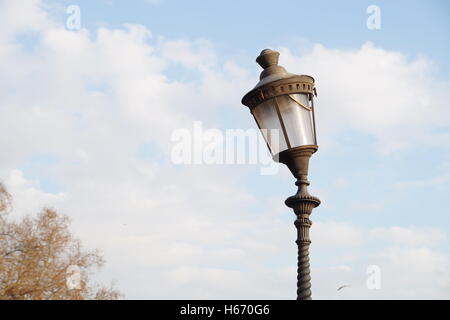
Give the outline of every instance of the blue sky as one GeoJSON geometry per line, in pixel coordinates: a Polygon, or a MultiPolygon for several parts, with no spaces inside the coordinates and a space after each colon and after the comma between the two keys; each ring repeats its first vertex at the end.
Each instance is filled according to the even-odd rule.
{"type": "Polygon", "coordinates": [[[335,1],[140,1],[32,1],[20,3],[4,0],[0,26],[6,31],[0,38],[0,65],[3,69],[0,115],[1,145],[10,152],[0,162],[0,176],[16,199],[16,215],[31,213],[48,204],[71,216],[74,229],[86,245],[103,249],[108,263],[100,277],[106,279],[115,278],[128,298],[292,298],[295,291],[295,252],[293,215],[282,202],[295,192],[294,180],[284,167],[275,175],[260,175],[261,165],[174,165],[171,160],[171,133],[181,128],[192,128],[194,121],[201,121],[205,128],[220,130],[257,127],[239,99],[258,81],[259,69],[254,58],[266,47],[281,51],[280,63],[293,73],[308,73],[316,78],[318,91],[317,114],[319,149],[310,162],[311,193],[322,198],[322,205],[313,211],[312,247],[313,293],[316,298],[450,298],[449,211],[446,201],[450,190],[450,112],[449,108],[450,5],[445,1],[347,1],[344,5],[335,1]],[[365,285],[368,265],[381,266],[383,289],[370,291],[365,285]],[[65,27],[68,5],[79,5],[81,12],[81,30],[71,31],[65,27]],[[368,30],[366,7],[374,4],[381,9],[381,30],[368,30]],[[336,289],[344,281],[353,287],[336,293],[336,289]]]}
{"type": "Polygon", "coordinates": [[[443,75],[447,74],[449,70],[448,56],[449,52],[448,33],[449,5],[447,1],[435,1],[431,4],[424,1],[347,1],[345,5],[330,1],[282,1],[275,3],[271,1],[246,1],[234,2],[210,1],[156,1],[152,3],[137,0],[132,2],[114,1],[57,1],[66,4],[79,4],[83,9],[83,27],[93,30],[100,25],[119,27],[125,23],[136,23],[146,25],[155,35],[171,38],[202,38],[212,40],[220,53],[227,56],[246,55],[253,57],[254,51],[260,48],[278,46],[286,43],[299,42],[313,42],[326,43],[328,47],[353,48],[366,41],[372,41],[386,49],[404,52],[411,56],[425,55],[438,63],[443,75]],[[375,31],[365,28],[367,18],[366,9],[371,3],[382,7],[382,29],[375,31]]]}

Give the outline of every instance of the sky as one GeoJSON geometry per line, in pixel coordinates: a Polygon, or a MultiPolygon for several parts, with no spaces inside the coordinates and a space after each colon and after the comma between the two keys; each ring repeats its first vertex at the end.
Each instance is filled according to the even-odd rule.
{"type": "Polygon", "coordinates": [[[295,299],[296,286],[296,253],[294,215],[283,201],[295,192],[294,180],[286,167],[278,166],[275,174],[264,174],[269,156],[263,152],[264,163],[209,164],[204,162],[183,164],[173,162],[174,133],[194,133],[197,128],[224,133],[231,129],[256,130],[256,125],[247,109],[239,101],[257,82],[261,70],[254,60],[264,47],[280,51],[280,62],[289,72],[313,75],[317,86],[316,117],[319,149],[310,161],[310,192],[323,202],[313,211],[310,249],[313,299],[450,299],[449,206],[446,202],[450,193],[450,41],[450,4],[446,1],[345,1],[345,5],[334,1],[244,1],[106,0],[88,1],[0,0],[0,146],[3,151],[0,161],[0,178],[14,198],[13,218],[36,213],[47,205],[72,218],[72,229],[87,248],[100,248],[107,262],[96,278],[107,283],[112,278],[128,299],[295,299]],[[367,21],[373,13],[366,10],[373,4],[379,9],[379,28],[368,28],[367,21]],[[74,19],[74,12],[67,8],[77,8],[80,20],[74,19]]]}

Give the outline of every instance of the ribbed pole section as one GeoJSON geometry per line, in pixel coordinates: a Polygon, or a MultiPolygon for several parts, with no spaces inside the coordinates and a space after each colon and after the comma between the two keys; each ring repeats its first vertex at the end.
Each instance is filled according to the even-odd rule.
{"type": "Polygon", "coordinates": [[[309,252],[309,247],[310,243],[309,238],[309,228],[311,224],[310,220],[306,218],[296,219],[295,224],[298,231],[298,237],[296,241],[298,248],[297,281],[297,300],[311,300],[311,284],[309,252]]]}
{"type": "Polygon", "coordinates": [[[297,229],[297,239],[296,241],[298,248],[297,291],[297,300],[311,300],[311,280],[310,271],[309,248],[311,241],[309,235],[309,231],[312,223],[309,217],[313,209],[320,204],[320,200],[317,198],[310,195],[307,190],[308,183],[306,175],[297,180],[296,184],[299,188],[296,195],[288,198],[285,202],[287,206],[292,208],[297,217],[294,223],[297,229]]]}

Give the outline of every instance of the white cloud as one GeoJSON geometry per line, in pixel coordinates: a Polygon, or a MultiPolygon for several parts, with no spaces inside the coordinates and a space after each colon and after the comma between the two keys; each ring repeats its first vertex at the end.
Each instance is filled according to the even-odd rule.
{"type": "Polygon", "coordinates": [[[375,228],[370,231],[370,237],[373,237],[375,239],[382,240],[392,244],[414,246],[431,246],[446,240],[446,234],[441,230],[437,228],[430,228],[422,227],[418,228],[414,227],[407,228],[401,227],[390,227],[386,228],[375,228]]]}
{"type": "MultiPolygon", "coordinates": [[[[312,264],[313,286],[315,298],[324,299],[448,299],[450,292],[449,256],[447,252],[432,248],[446,243],[447,235],[442,229],[434,228],[402,227],[376,228],[368,229],[346,223],[345,227],[341,226],[341,232],[327,231],[339,228],[325,228],[318,230],[317,235],[329,233],[328,242],[320,242],[320,237],[313,238],[314,251],[328,249],[325,257],[314,259],[314,252],[312,264]],[[367,287],[366,283],[370,276],[367,272],[367,268],[372,265],[379,267],[380,272],[381,288],[377,290],[372,290],[367,287]],[[352,246],[353,241],[342,242],[342,238],[352,238],[349,234],[358,235],[358,241],[359,247],[352,246]],[[344,290],[336,290],[343,285],[350,285],[344,290]],[[332,267],[324,267],[323,261],[329,263],[332,267]],[[332,265],[337,262],[341,264],[332,265]]],[[[338,224],[330,221],[323,224],[331,226],[338,224]]]]}
{"type": "Polygon", "coordinates": [[[399,182],[394,185],[395,188],[401,190],[408,190],[418,188],[423,188],[438,187],[443,185],[447,183],[450,179],[450,174],[445,173],[431,178],[425,179],[411,180],[407,181],[403,181],[399,182]]]}
{"type": "Polygon", "coordinates": [[[170,40],[168,41],[164,41],[161,46],[161,51],[166,58],[173,62],[179,63],[183,66],[192,69],[197,69],[204,71],[214,67],[217,63],[217,57],[215,52],[214,52],[212,43],[206,40],[198,40],[194,41],[182,40],[170,40]]]}
{"type": "Polygon", "coordinates": [[[441,146],[449,144],[450,140],[448,133],[438,133],[437,128],[444,128],[450,124],[450,113],[446,103],[450,97],[450,83],[436,78],[433,73],[435,67],[432,62],[424,58],[409,59],[404,54],[384,50],[368,42],[356,50],[329,49],[319,44],[314,46],[310,53],[299,57],[294,55],[289,48],[281,48],[280,63],[293,72],[315,75],[318,91],[317,113],[318,127],[322,142],[329,144],[336,133],[352,130],[375,137],[380,152],[390,153],[405,148],[424,146],[441,146]]]}
{"type": "Polygon", "coordinates": [[[355,227],[348,223],[342,222],[328,221],[326,222],[314,222],[313,227],[311,230],[311,236],[314,240],[314,244],[318,246],[350,247],[355,246],[359,246],[363,244],[363,233],[360,229],[355,227]]]}
{"type": "MultiPolygon", "coordinates": [[[[202,119],[209,125],[221,116],[221,108],[239,107],[243,114],[249,115],[245,107],[239,106],[240,96],[255,84],[250,72],[231,60],[220,64],[213,43],[203,40],[155,40],[148,29],[139,25],[127,25],[120,29],[99,28],[96,33],[85,30],[71,32],[56,24],[42,9],[39,1],[11,1],[1,2],[0,21],[4,27],[0,39],[0,144],[5,151],[0,159],[0,173],[16,200],[17,213],[36,211],[44,205],[51,205],[72,217],[74,230],[88,246],[102,248],[108,262],[103,277],[115,277],[129,298],[291,298],[295,291],[295,228],[281,216],[290,214],[279,199],[258,199],[241,185],[236,168],[207,166],[174,167],[167,160],[170,153],[170,134],[174,128],[191,127],[193,120],[202,119]],[[20,169],[34,154],[51,153],[60,160],[47,171],[63,186],[64,192],[54,194],[41,192],[38,181],[30,181],[20,169]],[[14,39],[18,32],[29,29],[39,34],[33,53],[23,51],[14,39]],[[165,72],[173,64],[196,73],[196,83],[169,80],[165,72]],[[144,161],[136,156],[139,145],[154,142],[158,157],[144,161]]],[[[355,51],[332,50],[318,45],[308,56],[296,57],[284,48],[282,58],[289,70],[317,75],[322,136],[350,128],[374,135],[389,150],[408,145],[411,125],[427,132],[430,123],[447,124],[448,115],[434,99],[446,87],[441,82],[436,95],[430,95],[429,63],[424,60],[409,62],[402,56],[367,44],[355,51]],[[425,109],[443,113],[440,121],[435,123],[425,109]]],[[[368,240],[366,230],[341,221],[314,222],[312,233],[315,253],[343,248],[356,255],[368,240]]],[[[335,297],[326,293],[335,282],[324,283],[331,266],[332,276],[345,274],[345,280],[354,280],[359,267],[371,258],[366,251],[358,260],[334,256],[316,276],[318,297],[335,297]]],[[[428,238],[417,229],[376,229],[371,236],[386,238],[389,243],[401,243],[408,246],[436,244],[444,238],[428,238]]],[[[445,276],[446,255],[433,251],[419,251],[418,259],[431,259],[445,276]]],[[[383,263],[397,265],[391,250],[374,254],[383,263]]],[[[413,276],[432,277],[425,268],[414,270],[413,276]]],[[[414,251],[398,251],[411,259],[414,251]]],[[[399,288],[392,285],[393,293],[399,288]]],[[[345,187],[345,181],[337,185],[345,187]]]]}
{"type": "Polygon", "coordinates": [[[39,0],[18,0],[14,1],[2,1],[0,4],[0,28],[2,31],[0,38],[2,41],[9,40],[7,36],[12,36],[22,32],[26,32],[41,31],[50,26],[51,22],[48,18],[46,11],[44,10],[42,2],[39,0]]]}
{"type": "Polygon", "coordinates": [[[448,272],[450,265],[448,255],[425,247],[407,248],[394,248],[385,249],[380,255],[378,264],[381,268],[383,292],[381,295],[389,299],[450,299],[450,276],[448,272]]]}
{"type": "Polygon", "coordinates": [[[335,266],[329,267],[329,270],[334,271],[341,271],[348,272],[352,271],[352,268],[350,266],[344,265],[339,265],[335,266]]]}
{"type": "Polygon", "coordinates": [[[12,205],[16,216],[17,215],[35,214],[37,210],[47,206],[55,208],[67,201],[67,195],[63,192],[56,194],[42,192],[39,188],[39,181],[32,182],[23,177],[23,173],[19,170],[12,170],[6,178],[4,182],[8,186],[8,190],[14,197],[12,205]]]}

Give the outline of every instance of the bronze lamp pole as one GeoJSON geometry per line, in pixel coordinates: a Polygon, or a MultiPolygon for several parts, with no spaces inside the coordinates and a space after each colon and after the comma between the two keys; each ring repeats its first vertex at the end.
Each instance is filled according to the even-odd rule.
{"type": "Polygon", "coordinates": [[[274,160],[286,164],[296,179],[297,193],[286,200],[284,204],[293,209],[296,216],[295,225],[297,229],[298,260],[297,283],[297,300],[311,300],[311,283],[309,257],[309,248],[310,244],[309,231],[312,223],[309,217],[313,209],[320,204],[320,200],[308,193],[308,167],[310,156],[318,150],[316,134],[314,110],[314,99],[316,95],[315,82],[311,76],[291,74],[278,64],[279,52],[268,49],[264,49],[255,61],[263,68],[258,84],[242,98],[242,103],[249,108],[257,124],[263,135],[274,160]]]}

